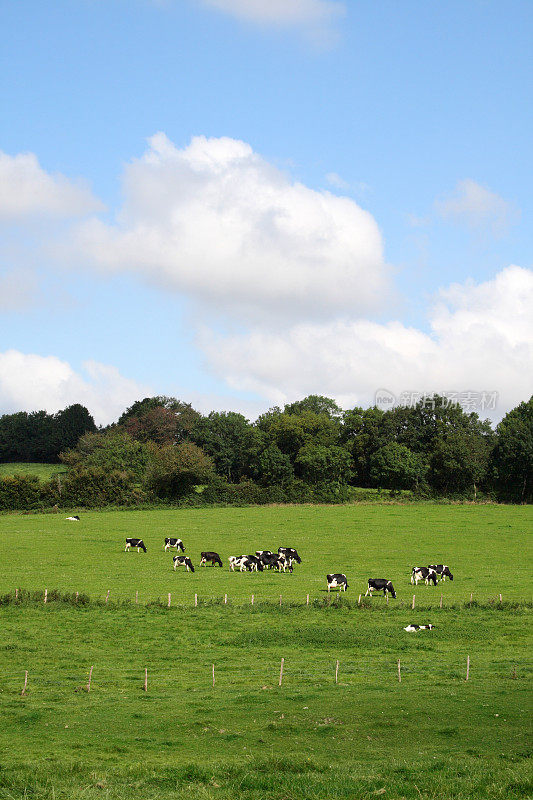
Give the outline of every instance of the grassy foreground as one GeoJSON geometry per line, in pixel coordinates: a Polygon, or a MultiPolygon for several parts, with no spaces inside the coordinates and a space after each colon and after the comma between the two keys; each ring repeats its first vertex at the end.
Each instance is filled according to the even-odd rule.
{"type": "Polygon", "coordinates": [[[237,800],[301,800],[375,798],[522,798],[530,796],[528,779],[531,727],[527,644],[530,604],[433,610],[434,631],[407,635],[402,627],[410,621],[426,622],[428,611],[378,607],[353,609],[342,607],[211,606],[186,609],[126,606],[76,607],[52,602],[48,605],[16,604],[1,607],[0,692],[1,729],[0,798],[142,798],[148,800],[177,798],[237,800]],[[28,693],[20,697],[25,669],[29,671],[28,693]],[[91,664],[94,668],[90,694],[85,689],[91,664]],[[278,685],[281,656],[285,661],[282,687],[278,685]],[[465,681],[466,655],[471,658],[470,679],[465,681]],[[145,666],[148,670],[148,692],[142,691],[145,666]],[[397,658],[402,663],[402,682],[398,683],[397,658]],[[334,683],[336,659],[339,663],[338,685],[334,683]]]}

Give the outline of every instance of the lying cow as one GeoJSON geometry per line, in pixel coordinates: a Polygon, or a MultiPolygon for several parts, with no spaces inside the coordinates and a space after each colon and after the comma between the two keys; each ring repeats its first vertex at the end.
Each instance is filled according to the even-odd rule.
{"type": "Polygon", "coordinates": [[[339,588],[340,590],[345,592],[348,587],[347,579],[345,574],[340,574],[327,574],[327,590],[339,588]]]}
{"type": "Polygon", "coordinates": [[[131,547],[132,548],[137,548],[137,552],[140,552],[141,548],[146,554],[147,550],[142,539],[136,538],[126,538],[126,544],[125,551],[129,551],[131,547]]]}
{"type": "Polygon", "coordinates": [[[439,578],[445,581],[446,577],[449,577],[452,582],[453,580],[453,575],[449,569],[447,565],[438,564],[436,565],[429,565],[428,568],[434,570],[439,578]]]}
{"type": "Polygon", "coordinates": [[[78,515],[74,515],[66,518],[66,520],[71,521],[80,521],[80,517],[78,515]]]}
{"type": "Polygon", "coordinates": [[[413,567],[411,575],[411,583],[417,585],[419,581],[423,580],[427,586],[431,580],[435,586],[437,583],[437,574],[434,569],[427,567],[413,567]]]}
{"type": "Polygon", "coordinates": [[[194,568],[189,556],[177,555],[173,557],[174,568],[174,572],[178,566],[185,566],[187,571],[194,572],[194,568]]]}
{"type": "Polygon", "coordinates": [[[182,540],[178,538],[172,538],[166,537],[165,540],[164,550],[165,552],[170,548],[175,548],[184,552],[185,550],[182,540]]]}
{"type": "Polygon", "coordinates": [[[389,592],[395,600],[396,594],[393,585],[391,581],[386,579],[368,579],[368,587],[365,596],[370,595],[372,598],[372,591],[383,591],[383,595],[386,596],[389,592]]]}
{"type": "Polygon", "coordinates": [[[214,567],[216,563],[222,568],[222,562],[219,554],[213,551],[206,551],[201,553],[201,557],[200,566],[205,566],[210,562],[214,567]]]}
{"type": "Polygon", "coordinates": [[[278,547],[278,553],[294,560],[299,564],[301,564],[301,559],[296,549],[292,548],[278,547]]]}
{"type": "Polygon", "coordinates": [[[420,630],[426,629],[431,630],[434,628],[434,624],[429,623],[429,624],[422,625],[414,624],[410,624],[406,627],[403,629],[407,632],[416,632],[420,630]]]}

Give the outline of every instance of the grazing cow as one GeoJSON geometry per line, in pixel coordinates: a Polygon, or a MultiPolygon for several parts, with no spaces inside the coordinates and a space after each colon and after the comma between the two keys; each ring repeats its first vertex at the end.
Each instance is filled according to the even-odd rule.
{"type": "Polygon", "coordinates": [[[391,581],[386,579],[368,579],[368,587],[365,596],[369,594],[372,598],[372,591],[383,591],[383,595],[386,596],[389,592],[395,600],[396,594],[393,585],[391,581]]]}
{"type": "Polygon", "coordinates": [[[299,564],[301,564],[301,559],[296,549],[292,548],[278,547],[278,553],[294,560],[299,564]]]}
{"type": "Polygon", "coordinates": [[[173,557],[174,567],[174,572],[178,566],[186,566],[186,570],[189,571],[194,572],[194,568],[189,556],[177,555],[173,557]]]}
{"type": "Polygon", "coordinates": [[[403,629],[407,632],[416,632],[420,630],[426,629],[431,630],[435,627],[433,624],[429,623],[429,624],[422,625],[414,624],[410,624],[406,627],[403,629]]]}
{"type": "Polygon", "coordinates": [[[246,556],[246,559],[254,565],[254,567],[253,567],[255,571],[263,571],[264,567],[263,563],[261,559],[255,555],[250,554],[246,556]]]}
{"type": "Polygon", "coordinates": [[[247,555],[238,556],[231,556],[228,558],[229,564],[229,569],[234,572],[237,567],[241,573],[246,570],[250,572],[256,570],[256,566],[255,562],[250,559],[247,555]]]}
{"type": "Polygon", "coordinates": [[[447,565],[438,564],[436,565],[429,565],[427,569],[433,569],[436,573],[439,578],[445,581],[446,577],[449,577],[452,582],[453,580],[453,575],[447,565]]]}
{"type": "Polygon", "coordinates": [[[413,567],[411,575],[411,583],[417,585],[419,581],[423,580],[427,586],[431,580],[435,586],[437,583],[437,575],[434,569],[427,567],[413,567]]]}
{"type": "Polygon", "coordinates": [[[347,579],[345,574],[340,574],[327,574],[327,590],[339,588],[340,590],[345,592],[348,587],[347,579]]]}
{"type": "Polygon", "coordinates": [[[66,518],[69,521],[80,521],[80,517],[77,515],[73,515],[75,516],[70,516],[66,518]]]}
{"type": "Polygon", "coordinates": [[[141,548],[146,554],[147,550],[142,539],[136,538],[126,538],[126,544],[125,551],[129,551],[130,548],[137,548],[137,552],[140,552],[141,548]]]}
{"type": "Polygon", "coordinates": [[[214,567],[216,563],[222,568],[222,562],[219,554],[213,551],[206,551],[201,553],[201,558],[200,565],[205,567],[207,563],[211,563],[214,567]]]}
{"type": "Polygon", "coordinates": [[[255,552],[256,556],[260,557],[263,555],[272,555],[272,551],[268,550],[256,550],[255,552]]]}
{"type": "Polygon", "coordinates": [[[184,552],[185,550],[182,540],[178,538],[172,538],[166,537],[165,540],[164,550],[165,552],[170,548],[175,548],[184,552]]]}

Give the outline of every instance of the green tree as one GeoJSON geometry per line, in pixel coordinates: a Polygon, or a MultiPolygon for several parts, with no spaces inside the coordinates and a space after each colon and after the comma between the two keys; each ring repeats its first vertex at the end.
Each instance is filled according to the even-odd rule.
{"type": "Polygon", "coordinates": [[[99,469],[109,471],[119,471],[139,480],[144,477],[149,459],[149,448],[144,444],[136,441],[126,432],[118,428],[112,428],[108,430],[86,434],[80,438],[75,448],[68,450],[61,454],[61,460],[75,470],[99,469]]]}
{"type": "Polygon", "coordinates": [[[190,439],[194,426],[201,416],[191,405],[172,397],[156,396],[134,402],[118,419],[118,425],[123,427],[133,438],[144,442],[153,441],[159,444],[185,441],[190,439]]]}
{"type": "Polygon", "coordinates": [[[414,453],[405,446],[396,442],[391,442],[376,451],[370,456],[369,463],[371,480],[376,486],[395,490],[416,488],[423,484],[428,469],[428,465],[423,455],[414,453]]]}
{"type": "Polygon", "coordinates": [[[165,499],[178,499],[191,492],[195,485],[209,483],[215,476],[214,464],[211,458],[207,455],[197,446],[190,442],[183,442],[176,445],[166,445],[160,448],[152,447],[150,462],[146,477],[146,486],[150,489],[159,497],[165,499]]]}
{"type": "Polygon", "coordinates": [[[527,503],[533,503],[533,396],[527,402],[523,402],[509,412],[498,425],[496,430],[497,442],[491,456],[491,465],[494,476],[495,485],[500,499],[514,502],[527,503]]]}
{"type": "Polygon", "coordinates": [[[303,480],[311,484],[336,482],[342,484],[348,481],[352,465],[352,460],[348,451],[341,447],[334,445],[327,446],[314,444],[307,444],[299,450],[295,464],[303,480]]]}
{"type": "Polygon", "coordinates": [[[285,454],[274,444],[271,444],[261,452],[257,460],[256,477],[261,483],[268,486],[277,485],[283,485],[291,481],[294,477],[294,471],[289,457],[285,454]]]}
{"type": "Polygon", "coordinates": [[[232,482],[236,482],[250,473],[251,466],[262,444],[262,437],[242,414],[234,412],[211,412],[208,416],[199,418],[195,423],[191,436],[192,440],[206,453],[213,459],[217,472],[232,482]]]}

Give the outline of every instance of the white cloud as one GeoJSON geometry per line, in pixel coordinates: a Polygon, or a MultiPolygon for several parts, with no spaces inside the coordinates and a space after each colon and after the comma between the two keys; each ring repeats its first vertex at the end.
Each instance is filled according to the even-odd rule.
{"type": "Polygon", "coordinates": [[[519,213],[513,203],[505,200],[494,192],[471,179],[466,179],[458,182],[454,194],[435,203],[436,212],[444,219],[466,225],[472,228],[489,228],[496,236],[504,233],[510,225],[518,219],[519,213]]]}
{"type": "Polygon", "coordinates": [[[103,204],[93,196],[87,185],[83,181],[73,182],[60,173],[50,174],[41,168],[36,156],[32,153],[23,153],[12,156],[0,151],[0,220],[12,222],[32,217],[68,218],[84,215],[102,210],[103,204]]]}
{"type": "Polygon", "coordinates": [[[214,305],[218,310],[261,315],[280,315],[292,319],[367,314],[385,306],[391,294],[388,266],[384,265],[381,236],[374,218],[349,198],[338,197],[326,191],[316,191],[292,180],[253,151],[249,144],[233,139],[196,137],[183,149],[176,148],[163,133],[151,137],[146,155],[127,166],[123,180],[125,201],[115,226],[93,219],[78,228],[76,247],[78,255],[104,271],[136,271],[150,281],[214,305]]]}
{"type": "Polygon", "coordinates": [[[335,188],[340,189],[347,190],[350,188],[350,184],[342,178],[335,172],[331,172],[326,174],[326,179],[329,184],[335,188]]]}
{"type": "Polygon", "coordinates": [[[34,303],[38,295],[38,282],[36,277],[32,271],[25,269],[19,269],[15,270],[11,270],[0,273],[0,312],[23,311],[34,303]]]}
{"type": "Polygon", "coordinates": [[[531,394],[533,367],[533,271],[511,265],[487,283],[455,285],[442,292],[430,317],[431,335],[396,322],[381,324],[368,321],[337,321],[325,324],[297,324],[284,334],[255,329],[247,335],[222,337],[204,329],[199,340],[215,372],[236,389],[256,392],[272,403],[282,403],[314,393],[332,396],[344,407],[373,405],[377,388],[385,387],[398,396],[402,392],[495,391],[499,393],[498,407],[491,415],[496,418],[531,394]]]}
{"type": "Polygon", "coordinates": [[[150,389],[121,375],[115,367],[90,360],[84,364],[85,375],[78,373],[66,362],[54,356],[43,356],[25,353],[15,350],[9,350],[0,354],[0,414],[21,411],[45,410],[54,413],[74,403],[85,405],[93,415],[97,424],[107,424],[116,420],[123,411],[136,400],[151,393],[150,389]]]}
{"type": "Polygon", "coordinates": [[[260,24],[288,26],[328,23],[345,12],[345,3],[332,0],[199,0],[203,5],[214,8],[240,19],[260,24]]]}

